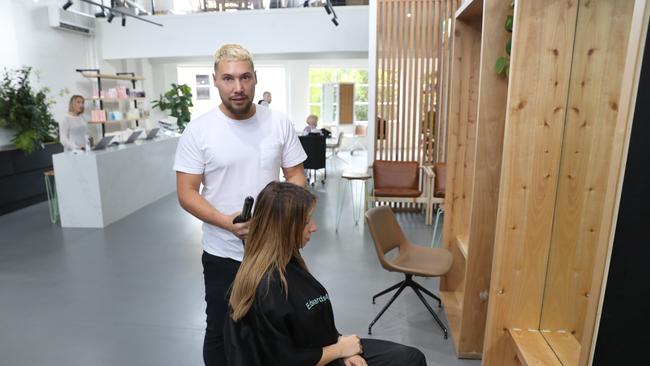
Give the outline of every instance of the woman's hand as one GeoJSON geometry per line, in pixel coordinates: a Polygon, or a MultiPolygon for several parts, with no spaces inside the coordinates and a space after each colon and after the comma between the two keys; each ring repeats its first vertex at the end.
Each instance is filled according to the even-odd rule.
{"type": "Polygon", "coordinates": [[[360,338],[354,334],[353,335],[341,336],[338,338],[337,345],[340,351],[340,358],[346,358],[357,355],[362,353],[362,347],[360,342],[360,338]]]}
{"type": "Polygon", "coordinates": [[[356,355],[343,359],[345,366],[367,366],[367,363],[364,358],[359,355],[356,355]]]}

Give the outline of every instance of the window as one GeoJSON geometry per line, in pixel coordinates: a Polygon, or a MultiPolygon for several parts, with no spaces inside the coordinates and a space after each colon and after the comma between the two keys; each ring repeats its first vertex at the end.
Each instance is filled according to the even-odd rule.
{"type": "Polygon", "coordinates": [[[354,106],[355,122],[368,122],[368,69],[348,68],[348,69],[320,67],[321,68],[309,68],[309,109],[311,114],[314,114],[321,118],[321,104],[322,100],[323,84],[345,82],[351,82],[355,84],[355,101],[354,106]]]}

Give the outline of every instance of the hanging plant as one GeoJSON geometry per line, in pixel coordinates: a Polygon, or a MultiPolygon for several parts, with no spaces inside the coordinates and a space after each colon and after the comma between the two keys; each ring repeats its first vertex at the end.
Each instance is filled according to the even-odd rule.
{"type": "Polygon", "coordinates": [[[55,102],[48,97],[49,88],[33,89],[30,82],[32,71],[31,67],[25,66],[19,69],[11,70],[4,69],[0,83],[0,128],[5,128],[11,130],[15,133],[11,141],[15,147],[29,154],[42,147],[45,142],[54,142],[57,131],[57,124],[48,108],[55,102]]]}
{"type": "MultiPolygon", "coordinates": [[[[510,60],[512,40],[511,34],[505,45],[506,56],[499,57],[496,61],[495,66],[495,70],[498,75],[509,77],[509,72],[510,60]]],[[[506,19],[504,26],[504,28],[508,33],[512,34],[514,18],[513,15],[508,15],[506,19]]],[[[511,4],[511,7],[514,7],[514,0],[511,4]]]]}

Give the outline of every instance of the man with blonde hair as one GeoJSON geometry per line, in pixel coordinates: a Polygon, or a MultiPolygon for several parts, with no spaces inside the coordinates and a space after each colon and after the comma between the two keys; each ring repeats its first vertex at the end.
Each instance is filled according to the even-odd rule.
{"type": "Polygon", "coordinates": [[[251,54],[240,45],[228,44],[223,46],[215,53],[213,80],[221,99],[220,105],[189,123],[178,144],[174,166],[177,173],[177,192],[180,205],[191,214],[203,221],[202,238],[206,309],[206,329],[203,351],[205,365],[226,365],[223,337],[223,327],[228,308],[227,293],[242,260],[244,249],[242,243],[248,232],[248,223],[234,223],[246,196],[255,196],[270,182],[278,179],[281,171],[288,182],[305,186],[303,163],[306,156],[288,118],[279,112],[266,108],[257,108],[253,101],[257,79],[251,54]]]}

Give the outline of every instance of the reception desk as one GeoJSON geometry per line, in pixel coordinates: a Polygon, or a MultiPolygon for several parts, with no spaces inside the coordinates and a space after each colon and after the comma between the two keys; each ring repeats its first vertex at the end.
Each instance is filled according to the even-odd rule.
{"type": "Polygon", "coordinates": [[[85,152],[66,152],[53,155],[53,162],[61,221],[62,227],[90,228],[102,228],[175,191],[175,173],[173,169],[174,156],[179,137],[162,137],[155,140],[145,141],[141,140],[131,144],[110,147],[104,150],[85,152]]]}

